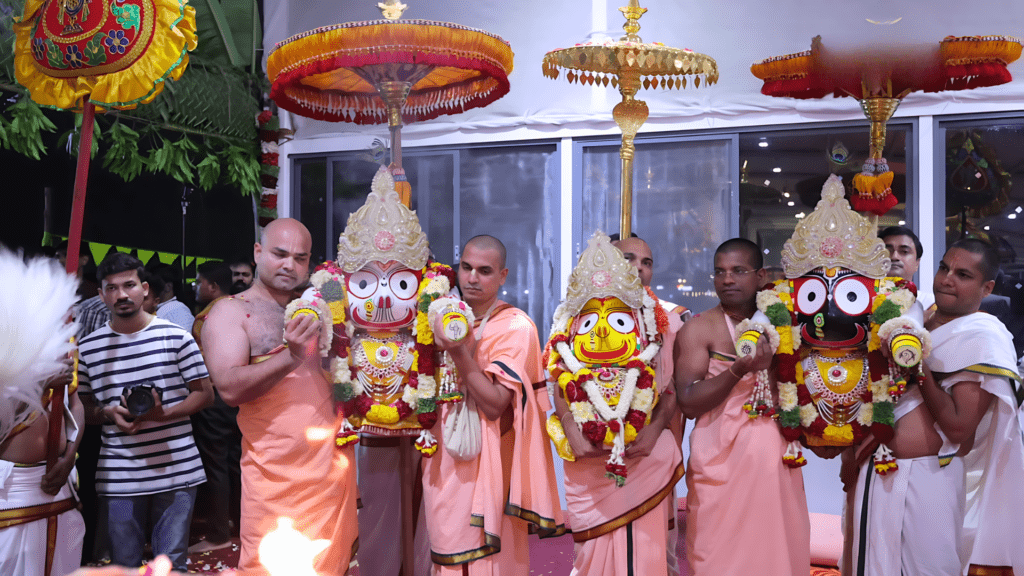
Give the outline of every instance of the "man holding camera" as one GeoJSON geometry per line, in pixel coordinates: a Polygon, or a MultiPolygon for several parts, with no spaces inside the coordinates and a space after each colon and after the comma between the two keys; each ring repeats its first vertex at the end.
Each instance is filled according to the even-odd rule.
{"type": "Polygon", "coordinates": [[[88,422],[103,424],[102,441],[95,486],[109,515],[108,525],[113,563],[130,567],[141,566],[147,526],[152,526],[151,540],[154,554],[167,554],[177,571],[185,571],[190,523],[197,485],[207,480],[194,441],[189,416],[210,403],[213,397],[205,364],[193,337],[185,329],[143,311],[142,306],[149,285],[141,280],[142,262],[128,254],[110,253],[98,267],[99,294],[111,312],[111,321],[87,336],[79,344],[79,387],[88,422]]]}

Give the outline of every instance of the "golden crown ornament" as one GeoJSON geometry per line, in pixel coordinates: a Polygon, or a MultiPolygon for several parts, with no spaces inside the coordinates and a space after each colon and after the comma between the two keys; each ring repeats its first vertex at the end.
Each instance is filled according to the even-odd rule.
{"type": "Polygon", "coordinates": [[[627,261],[620,250],[611,244],[609,236],[599,230],[588,240],[588,245],[580,257],[579,263],[570,275],[564,311],[569,316],[576,316],[589,299],[616,297],[632,309],[639,309],[643,306],[645,292],[638,275],[637,269],[627,261]]]}
{"type": "Polygon", "coordinates": [[[371,191],[362,207],[350,215],[347,225],[339,240],[337,261],[345,273],[354,273],[370,262],[381,262],[396,261],[413,270],[420,270],[426,265],[429,255],[429,248],[427,238],[420,225],[416,213],[401,203],[398,193],[394,189],[394,179],[383,165],[373,178],[371,191]]]}
{"type": "Polygon", "coordinates": [[[785,244],[782,253],[782,265],[787,278],[797,278],[818,267],[845,267],[869,278],[880,279],[886,276],[890,266],[890,258],[883,241],[878,237],[875,226],[866,218],[853,211],[844,196],[845,192],[841,178],[831,174],[823,188],[821,198],[813,212],[797,225],[793,235],[785,244]]]}

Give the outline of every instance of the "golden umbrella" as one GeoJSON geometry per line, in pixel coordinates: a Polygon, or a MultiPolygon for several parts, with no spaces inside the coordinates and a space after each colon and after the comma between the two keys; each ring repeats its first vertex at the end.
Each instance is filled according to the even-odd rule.
{"type": "Polygon", "coordinates": [[[647,103],[634,97],[640,88],[686,88],[690,76],[690,82],[696,89],[702,82],[707,85],[717,82],[719,75],[715,60],[709,56],[686,49],[670,48],[661,43],[644,43],[638,35],[640,27],[638,21],[647,10],[639,5],[638,0],[629,0],[629,5],[619,8],[626,18],[623,28],[626,34],[617,41],[605,42],[590,42],[548,52],[543,58],[542,67],[544,75],[553,79],[558,77],[560,67],[570,71],[564,75],[569,82],[609,85],[618,89],[623,99],[613,109],[613,117],[623,134],[620,155],[622,161],[621,188],[620,238],[629,238],[631,230],[634,137],[649,115],[647,103]]]}

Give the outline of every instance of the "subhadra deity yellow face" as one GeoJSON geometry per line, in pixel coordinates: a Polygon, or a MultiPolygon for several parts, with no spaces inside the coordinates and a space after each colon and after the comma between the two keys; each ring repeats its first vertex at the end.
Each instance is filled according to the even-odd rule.
{"type": "Polygon", "coordinates": [[[592,365],[608,366],[624,363],[635,356],[638,346],[639,332],[637,319],[632,310],[618,298],[593,298],[588,300],[573,323],[572,344],[576,358],[582,362],[592,365]]]}

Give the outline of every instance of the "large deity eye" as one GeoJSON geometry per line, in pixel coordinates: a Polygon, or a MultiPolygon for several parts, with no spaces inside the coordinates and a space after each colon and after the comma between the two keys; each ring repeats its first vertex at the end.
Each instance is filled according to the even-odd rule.
{"type": "Polygon", "coordinates": [[[796,302],[798,311],[804,314],[814,314],[820,310],[826,302],[827,288],[824,282],[817,278],[805,278],[797,289],[796,302]]]}
{"type": "Polygon", "coordinates": [[[614,312],[608,315],[608,323],[613,329],[622,334],[628,334],[632,332],[635,327],[635,321],[631,314],[624,312],[614,312]]]}
{"type": "Polygon", "coordinates": [[[837,305],[842,312],[850,316],[858,316],[864,314],[869,311],[872,298],[867,286],[858,278],[853,277],[841,280],[837,283],[834,292],[834,298],[837,305]]]}
{"type": "Polygon", "coordinates": [[[577,335],[583,335],[589,333],[596,325],[599,318],[598,314],[594,313],[589,313],[580,317],[577,333],[577,335]]]}
{"type": "Polygon", "coordinates": [[[351,275],[348,280],[347,284],[349,292],[354,296],[358,298],[368,298],[376,291],[379,283],[377,276],[368,270],[359,270],[351,275]]]}
{"type": "Polygon", "coordinates": [[[392,274],[389,278],[389,285],[395,295],[399,298],[407,301],[416,295],[418,288],[418,282],[415,274],[412,270],[406,269],[402,269],[392,274]]]}

